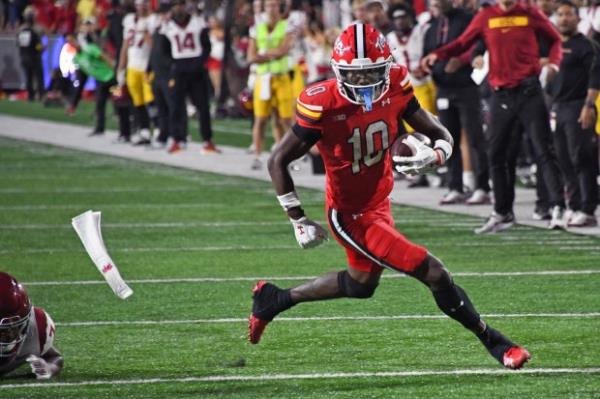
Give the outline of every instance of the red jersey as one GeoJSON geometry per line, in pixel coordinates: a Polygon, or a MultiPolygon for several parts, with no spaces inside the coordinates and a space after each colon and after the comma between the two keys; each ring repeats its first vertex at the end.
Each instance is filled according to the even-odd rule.
{"type": "Polygon", "coordinates": [[[375,207],[388,197],[393,187],[393,178],[391,156],[387,150],[397,137],[400,124],[403,117],[412,115],[418,108],[418,103],[414,97],[407,70],[404,66],[392,66],[390,73],[390,88],[383,98],[374,104],[372,111],[366,111],[362,106],[351,103],[338,92],[337,80],[332,79],[312,85],[304,90],[297,100],[296,115],[296,124],[293,128],[294,133],[302,139],[318,139],[317,145],[324,162],[326,170],[326,196],[327,206],[342,212],[358,213],[375,207]]]}
{"type": "Polygon", "coordinates": [[[540,12],[536,7],[522,4],[517,4],[505,12],[498,5],[490,6],[483,9],[475,16],[465,31],[457,39],[443,47],[434,51],[441,60],[446,60],[453,56],[457,56],[465,52],[479,39],[483,39],[490,55],[489,79],[490,85],[494,88],[509,88],[518,86],[524,79],[539,75],[541,67],[539,61],[540,57],[537,34],[547,39],[550,46],[549,60],[553,64],[559,67],[562,57],[560,36],[547,17],[540,12]]]}

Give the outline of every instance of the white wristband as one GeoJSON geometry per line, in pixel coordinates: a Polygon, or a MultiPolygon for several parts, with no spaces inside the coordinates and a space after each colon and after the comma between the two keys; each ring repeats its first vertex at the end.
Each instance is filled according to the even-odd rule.
{"type": "Polygon", "coordinates": [[[301,203],[295,191],[290,192],[276,197],[284,211],[287,211],[292,208],[301,206],[301,203]]]}
{"type": "Polygon", "coordinates": [[[445,157],[444,161],[441,163],[445,163],[446,160],[449,159],[452,154],[452,145],[448,142],[444,140],[440,139],[439,139],[435,141],[433,149],[438,149],[442,151],[445,157]]]}

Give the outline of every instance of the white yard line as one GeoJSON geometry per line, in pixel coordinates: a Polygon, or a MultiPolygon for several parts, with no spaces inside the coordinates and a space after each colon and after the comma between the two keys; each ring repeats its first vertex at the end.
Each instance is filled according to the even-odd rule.
{"type": "MultiPolygon", "coordinates": [[[[299,247],[292,245],[254,246],[235,246],[230,246],[168,247],[139,247],[111,248],[111,252],[190,252],[250,250],[286,250],[299,247]]],[[[53,247],[55,248],[6,249],[0,250],[0,255],[13,254],[43,254],[66,253],[80,252],[82,249],[76,248],[53,247]]],[[[499,247],[512,247],[517,244],[511,243],[487,243],[483,242],[467,243],[434,242],[432,243],[426,243],[427,246],[439,248],[476,248],[499,247]]],[[[578,246],[559,246],[556,248],[562,251],[589,251],[600,250],[600,245],[578,246]]],[[[530,244],[547,245],[560,245],[542,241],[530,243],[530,244]]]]}
{"type": "MultiPolygon", "coordinates": [[[[197,202],[199,203],[169,204],[121,204],[117,203],[111,204],[93,204],[93,208],[100,210],[118,208],[122,208],[127,209],[131,208],[136,209],[153,209],[158,208],[162,209],[197,208],[230,208],[234,205],[226,203],[209,203],[197,202]]],[[[89,208],[91,204],[58,204],[50,205],[40,204],[38,205],[31,204],[27,205],[0,205],[0,211],[23,211],[56,210],[63,210],[89,208]]],[[[273,200],[267,199],[260,202],[244,202],[244,207],[255,206],[267,206],[272,205],[274,210],[278,206],[275,198],[273,196],[273,200]]],[[[320,203],[302,202],[311,205],[320,205],[320,203]]]]}
{"type": "MultiPolygon", "coordinates": [[[[264,222],[256,221],[233,221],[229,222],[225,221],[207,222],[178,222],[134,223],[104,223],[101,227],[112,228],[175,228],[198,227],[228,227],[262,225],[287,225],[290,223],[284,219],[279,221],[264,222]]],[[[62,224],[0,224],[0,230],[29,230],[58,229],[71,229],[70,223],[62,224]]],[[[436,227],[468,227],[472,225],[450,223],[446,224],[442,223],[438,223],[436,227]]],[[[326,221],[312,219],[316,222],[325,225],[326,221]]],[[[563,243],[566,241],[558,241],[557,242],[563,243]]],[[[507,242],[505,245],[511,244],[507,242]]],[[[400,227],[403,225],[400,222],[400,227]]]]}
{"type": "Polygon", "coordinates": [[[590,244],[592,245],[580,245],[564,246],[560,246],[558,249],[561,251],[587,251],[600,250],[600,246],[596,244],[596,245],[590,244]]]}
{"type": "MultiPolygon", "coordinates": [[[[229,227],[254,226],[289,225],[289,221],[281,221],[264,222],[250,221],[211,222],[168,222],[146,223],[105,223],[101,226],[104,228],[174,228],[199,227],[229,227]]],[[[9,230],[22,230],[66,229],[71,230],[72,226],[67,223],[63,224],[0,224],[0,230],[4,229],[9,230]]]]}
{"type": "MultiPolygon", "coordinates": [[[[216,318],[214,319],[161,320],[126,320],[118,321],[114,320],[102,321],[57,322],[56,325],[62,327],[84,327],[107,326],[126,326],[130,325],[135,326],[160,325],[189,324],[214,324],[237,323],[244,323],[249,320],[246,318],[216,318]]],[[[443,314],[433,315],[428,315],[418,314],[416,315],[369,316],[339,316],[307,317],[278,317],[277,322],[295,322],[318,321],[378,321],[401,320],[443,320],[449,318],[443,314]]],[[[592,312],[590,313],[529,313],[507,314],[482,314],[481,316],[487,318],[595,318],[600,317],[600,312],[592,312]]]]}
{"type": "MultiPolygon", "coordinates": [[[[133,279],[126,281],[131,284],[161,284],[184,283],[211,283],[236,282],[266,280],[273,281],[303,281],[313,279],[317,276],[273,276],[271,277],[206,277],[172,278],[133,279]]],[[[463,272],[451,273],[456,277],[500,277],[523,276],[550,276],[583,275],[600,274],[600,269],[596,270],[564,270],[530,271],[498,272],[463,272]]],[[[57,286],[80,285],[101,285],[106,284],[104,280],[82,280],[80,281],[48,281],[24,282],[25,286],[57,286]]],[[[408,277],[404,274],[386,274],[381,275],[385,279],[401,278],[408,277]]]]}
{"type": "MultiPolygon", "coordinates": [[[[110,204],[94,204],[93,207],[100,210],[116,208],[122,208],[127,209],[131,208],[136,209],[166,209],[195,208],[215,208],[232,207],[228,204],[210,203],[197,202],[199,203],[168,204],[168,206],[163,203],[159,204],[133,204],[135,203],[125,204],[118,203],[110,204]]],[[[62,204],[50,205],[40,204],[36,205],[32,204],[28,205],[12,205],[0,206],[0,211],[26,211],[49,210],[64,210],[83,209],[90,208],[90,203],[86,204],[62,204]]],[[[268,205],[267,201],[259,203],[261,205],[268,205]]]]}
{"type": "Polygon", "coordinates": [[[600,368],[527,368],[516,371],[501,368],[487,369],[474,369],[435,370],[393,371],[365,372],[338,372],[316,373],[286,374],[238,375],[218,375],[191,377],[169,378],[117,379],[113,380],[91,380],[71,382],[44,382],[0,385],[0,390],[7,390],[23,388],[31,388],[42,389],[66,387],[97,386],[157,384],[168,383],[194,383],[262,381],[301,380],[328,379],[371,378],[404,378],[438,376],[482,376],[511,375],[515,376],[524,375],[584,374],[600,374],[600,368]]]}
{"type": "Polygon", "coordinates": [[[201,191],[201,188],[196,188],[184,187],[180,188],[174,187],[167,187],[161,188],[157,187],[153,188],[141,188],[123,187],[121,188],[117,187],[98,189],[94,189],[87,187],[70,187],[72,188],[48,189],[34,189],[12,188],[4,188],[0,189],[0,194],[39,194],[86,193],[122,193],[145,192],[196,192],[201,191]]]}
{"type": "MultiPolygon", "coordinates": [[[[287,250],[300,248],[296,245],[252,246],[245,246],[215,246],[193,247],[156,247],[120,248],[111,249],[111,253],[116,253],[123,252],[127,253],[134,252],[203,252],[228,251],[246,251],[281,250],[287,250]]],[[[0,255],[7,254],[42,254],[65,253],[74,253],[79,252],[83,249],[47,248],[39,248],[37,249],[15,250],[0,250],[0,255]]]]}

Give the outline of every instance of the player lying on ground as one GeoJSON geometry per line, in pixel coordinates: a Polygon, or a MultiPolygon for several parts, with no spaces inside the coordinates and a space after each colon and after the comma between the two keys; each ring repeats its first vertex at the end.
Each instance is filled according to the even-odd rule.
{"type": "Polygon", "coordinates": [[[417,173],[443,164],[452,153],[452,139],[448,131],[430,114],[421,108],[412,93],[407,70],[404,66],[393,65],[389,47],[381,33],[368,25],[358,24],[347,28],[336,41],[331,62],[336,78],[309,87],[301,95],[297,103],[296,123],[269,160],[269,169],[280,203],[292,222],[298,243],[304,248],[317,246],[327,238],[327,231],[306,217],[294,189],[294,183],[288,171],[288,164],[306,153],[316,143],[325,163],[327,174],[326,203],[328,221],[336,239],[346,250],[349,269],[337,272],[331,272],[295,288],[282,289],[264,281],[258,282],[253,291],[253,307],[249,322],[249,341],[257,344],[266,326],[275,316],[298,303],[344,297],[355,298],[370,298],[378,285],[383,268],[405,273],[417,279],[429,287],[438,306],[447,315],[474,333],[493,357],[506,367],[518,369],[530,358],[528,351],[515,344],[482,320],[464,291],[454,283],[451,275],[441,262],[424,248],[411,242],[395,229],[388,197],[393,187],[391,156],[387,149],[397,137],[402,118],[417,131],[424,133],[434,143],[433,148],[425,145],[417,146],[417,154],[405,160],[404,172],[417,173]]]}
{"type": "Polygon", "coordinates": [[[0,377],[15,370],[26,362],[30,364],[32,372],[38,379],[48,379],[60,372],[63,366],[63,359],[61,355],[53,345],[55,333],[55,326],[49,315],[41,308],[33,307],[23,286],[7,273],[0,272],[0,377]]]}

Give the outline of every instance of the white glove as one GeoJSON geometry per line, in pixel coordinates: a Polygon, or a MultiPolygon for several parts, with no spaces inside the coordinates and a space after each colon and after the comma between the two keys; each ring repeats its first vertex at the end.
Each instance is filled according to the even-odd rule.
{"type": "Polygon", "coordinates": [[[50,379],[52,376],[51,366],[43,359],[35,355],[31,355],[26,358],[26,361],[30,364],[32,372],[36,375],[36,379],[50,379]]]}
{"type": "Polygon", "coordinates": [[[410,156],[393,156],[393,162],[400,164],[395,166],[397,172],[407,175],[417,175],[429,172],[444,164],[446,160],[451,154],[451,147],[448,142],[441,140],[437,140],[433,149],[422,141],[411,135],[401,141],[408,146],[414,155],[410,156]]]}
{"type": "Polygon", "coordinates": [[[319,245],[324,241],[328,240],[328,233],[324,228],[317,223],[305,217],[303,217],[297,220],[289,219],[293,226],[296,239],[301,248],[306,249],[315,247],[319,245]]]}

